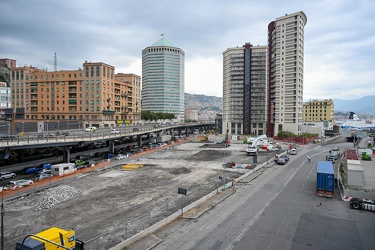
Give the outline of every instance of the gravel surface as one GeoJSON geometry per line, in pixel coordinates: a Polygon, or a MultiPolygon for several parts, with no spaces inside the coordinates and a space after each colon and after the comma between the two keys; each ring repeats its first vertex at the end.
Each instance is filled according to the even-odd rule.
{"type": "MultiPolygon", "coordinates": [[[[4,249],[14,249],[16,241],[23,239],[27,234],[34,234],[53,226],[76,230],[77,238],[83,240],[86,244],[86,249],[107,249],[174,212],[218,188],[224,182],[218,177],[224,177],[227,183],[245,173],[246,169],[228,169],[224,171],[222,164],[228,162],[234,162],[238,165],[249,165],[252,161],[252,157],[246,156],[245,147],[241,142],[233,143],[229,148],[209,148],[210,143],[196,143],[186,143],[157,151],[135,158],[118,161],[112,160],[112,168],[94,173],[72,180],[67,183],[26,196],[6,202],[4,220],[4,249]],[[138,170],[122,171],[121,166],[127,163],[140,163],[144,166],[138,170]],[[187,197],[182,197],[177,192],[179,187],[188,189],[187,197]]],[[[271,156],[257,156],[260,163],[262,157],[267,158],[271,156]]]]}

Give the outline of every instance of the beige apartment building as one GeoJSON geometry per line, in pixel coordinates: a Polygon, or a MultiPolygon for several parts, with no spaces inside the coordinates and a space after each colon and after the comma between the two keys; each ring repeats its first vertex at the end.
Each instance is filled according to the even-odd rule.
{"type": "Polygon", "coordinates": [[[288,131],[297,135],[302,133],[303,111],[303,96],[304,74],[304,28],[307,22],[307,17],[304,12],[300,11],[292,14],[287,14],[281,17],[277,18],[268,25],[268,49],[269,53],[268,58],[268,96],[268,131],[267,135],[271,137],[277,135],[279,131],[288,131]]]}
{"type": "Polygon", "coordinates": [[[313,122],[328,121],[332,121],[334,118],[334,103],[332,99],[326,99],[321,101],[317,100],[314,100],[307,102],[303,104],[303,121],[306,122],[313,122]]]}
{"type": "Polygon", "coordinates": [[[84,61],[82,69],[74,70],[62,70],[49,72],[49,71],[31,66],[17,67],[12,67],[10,80],[12,104],[12,108],[25,108],[25,119],[34,121],[49,120],[70,120],[81,122],[82,127],[94,126],[103,127],[115,126],[127,123],[133,123],[141,118],[140,99],[141,77],[134,74],[125,74],[121,73],[115,74],[115,67],[102,62],[90,62],[84,61]]]}
{"type": "Polygon", "coordinates": [[[185,120],[190,121],[198,121],[198,110],[192,109],[186,109],[185,112],[185,120]]]}

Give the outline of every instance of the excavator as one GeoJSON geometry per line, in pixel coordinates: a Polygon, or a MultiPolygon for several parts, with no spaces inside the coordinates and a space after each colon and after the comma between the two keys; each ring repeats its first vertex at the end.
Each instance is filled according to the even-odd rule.
{"type": "Polygon", "coordinates": [[[198,137],[200,138],[200,141],[208,141],[208,138],[210,134],[215,134],[215,130],[211,130],[211,131],[206,134],[206,135],[198,137]]]}

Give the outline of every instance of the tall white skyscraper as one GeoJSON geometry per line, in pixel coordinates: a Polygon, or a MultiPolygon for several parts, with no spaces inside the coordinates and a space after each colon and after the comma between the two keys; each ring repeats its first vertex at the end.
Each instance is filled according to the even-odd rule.
{"type": "Polygon", "coordinates": [[[268,78],[268,132],[268,136],[274,136],[280,131],[289,131],[300,135],[303,116],[303,87],[304,65],[304,27],[307,22],[307,18],[304,12],[300,11],[277,18],[268,25],[268,59],[269,63],[268,78]]]}
{"type": "Polygon", "coordinates": [[[163,37],[163,38],[151,46],[143,49],[142,54],[142,110],[146,110],[154,112],[169,113],[174,114],[177,120],[184,121],[184,80],[185,54],[183,50],[175,46],[163,37]]]}

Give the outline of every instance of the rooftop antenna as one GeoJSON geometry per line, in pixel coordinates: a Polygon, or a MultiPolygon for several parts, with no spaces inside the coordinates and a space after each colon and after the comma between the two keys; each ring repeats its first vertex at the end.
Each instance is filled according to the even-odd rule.
{"type": "Polygon", "coordinates": [[[54,58],[54,71],[57,71],[57,56],[55,51],[54,58]]]}

